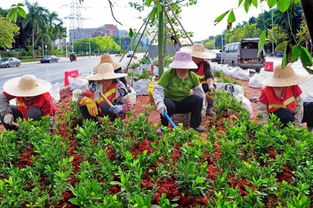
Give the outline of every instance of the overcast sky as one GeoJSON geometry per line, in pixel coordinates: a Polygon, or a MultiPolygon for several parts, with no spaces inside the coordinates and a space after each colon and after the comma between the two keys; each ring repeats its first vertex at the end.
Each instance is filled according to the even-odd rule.
{"type": "MultiPolygon", "coordinates": [[[[220,24],[214,25],[214,19],[221,14],[231,8],[237,8],[238,0],[198,0],[198,4],[188,7],[183,7],[183,11],[181,15],[182,19],[181,22],[186,30],[194,33],[193,41],[196,41],[205,39],[211,35],[219,35],[226,27],[226,21],[221,22],[220,24]]],[[[128,5],[129,0],[111,0],[114,5],[114,12],[117,20],[124,24],[121,26],[116,23],[112,17],[107,0],[85,0],[85,2],[81,5],[86,8],[81,9],[81,13],[84,19],[83,22],[83,27],[98,27],[107,24],[117,24],[119,29],[124,29],[128,30],[131,27],[137,29],[141,26],[142,22],[139,18],[140,16],[145,17],[148,11],[148,10],[141,13],[138,12],[133,8],[128,5]]],[[[38,2],[40,6],[47,8],[51,11],[56,11],[62,19],[63,18],[70,15],[71,11],[69,6],[72,0],[29,0],[31,3],[38,2]]],[[[243,21],[247,21],[251,16],[256,16],[263,11],[269,9],[265,4],[257,9],[251,8],[247,15],[243,8],[235,9],[235,13],[237,19],[236,23],[240,23],[243,21]]],[[[23,0],[0,0],[2,8],[7,9],[14,3],[23,2],[23,0]]],[[[63,19],[65,25],[68,27],[70,26],[69,20],[63,19]]]]}

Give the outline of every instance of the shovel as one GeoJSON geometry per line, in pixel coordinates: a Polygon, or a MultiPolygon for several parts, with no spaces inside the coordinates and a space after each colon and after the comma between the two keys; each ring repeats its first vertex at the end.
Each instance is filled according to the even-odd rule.
{"type": "Polygon", "coordinates": [[[174,128],[178,127],[177,126],[169,116],[167,112],[165,110],[164,115],[164,117],[170,122],[173,127],[174,128]]]}

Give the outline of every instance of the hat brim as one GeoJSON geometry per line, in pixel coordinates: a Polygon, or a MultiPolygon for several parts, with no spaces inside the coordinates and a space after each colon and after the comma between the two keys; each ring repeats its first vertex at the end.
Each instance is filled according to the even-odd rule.
{"type": "Polygon", "coordinates": [[[123,77],[125,77],[128,75],[125,73],[115,73],[113,74],[106,74],[102,76],[98,74],[99,75],[89,75],[84,78],[91,81],[109,80],[114,79],[115,79],[123,77]]]}
{"type": "Polygon", "coordinates": [[[113,65],[113,69],[116,70],[122,67],[121,66],[118,62],[113,61],[111,64],[113,65]]]}
{"type": "Polygon", "coordinates": [[[286,87],[301,84],[312,79],[312,76],[308,75],[304,75],[296,74],[296,75],[287,79],[278,79],[273,77],[273,76],[264,80],[265,81],[261,82],[264,86],[275,87],[286,87]]]}
{"type": "Polygon", "coordinates": [[[197,52],[192,50],[192,46],[186,46],[188,47],[184,47],[180,49],[182,51],[189,52],[192,56],[193,57],[201,58],[206,59],[211,59],[215,58],[216,54],[213,52],[207,49],[204,49],[204,52],[197,52]]]}
{"type": "Polygon", "coordinates": [[[52,86],[50,82],[45,80],[39,79],[37,77],[37,81],[38,85],[36,88],[29,90],[23,90],[18,87],[18,84],[21,78],[22,77],[18,77],[6,81],[3,86],[3,91],[13,96],[20,97],[30,97],[37,96],[50,91],[51,87],[52,86]]]}
{"type": "Polygon", "coordinates": [[[175,60],[170,64],[169,65],[170,68],[181,69],[197,69],[198,67],[194,62],[190,61],[182,62],[184,61],[175,61],[175,60]]]}

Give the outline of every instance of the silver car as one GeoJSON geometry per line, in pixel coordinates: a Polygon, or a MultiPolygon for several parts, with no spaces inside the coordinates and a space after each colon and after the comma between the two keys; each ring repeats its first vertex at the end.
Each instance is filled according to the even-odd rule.
{"type": "Polygon", "coordinates": [[[4,68],[15,67],[19,67],[21,63],[21,60],[18,59],[13,57],[9,57],[7,58],[2,58],[0,61],[0,67],[4,68]]]}

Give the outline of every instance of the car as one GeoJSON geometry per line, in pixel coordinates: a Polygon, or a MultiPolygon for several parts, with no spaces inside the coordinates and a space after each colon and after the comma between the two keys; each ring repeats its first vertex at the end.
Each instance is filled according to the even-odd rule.
{"type": "Polygon", "coordinates": [[[19,67],[21,63],[21,60],[18,59],[13,57],[9,57],[7,58],[2,58],[0,61],[0,67],[4,68],[15,67],[19,67]]]}
{"type": "Polygon", "coordinates": [[[127,58],[130,58],[134,56],[134,54],[133,56],[134,51],[128,51],[127,56],[127,58]]]}
{"type": "Polygon", "coordinates": [[[213,62],[217,62],[219,65],[221,62],[222,53],[216,53],[216,57],[210,60],[213,62]]]}
{"type": "Polygon", "coordinates": [[[48,56],[44,56],[40,61],[42,63],[49,63],[56,62],[54,63],[58,62],[59,58],[53,55],[46,55],[48,56]]]}

